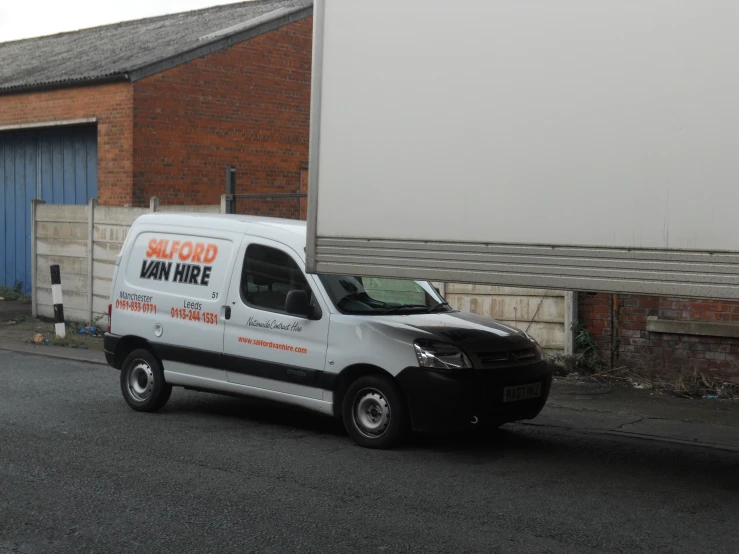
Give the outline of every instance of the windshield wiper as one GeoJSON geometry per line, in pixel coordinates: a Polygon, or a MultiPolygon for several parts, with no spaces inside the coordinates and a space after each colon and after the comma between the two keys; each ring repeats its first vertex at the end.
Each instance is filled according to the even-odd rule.
{"type": "Polygon", "coordinates": [[[396,312],[400,310],[409,309],[427,309],[427,306],[423,305],[403,304],[389,308],[382,312],[384,314],[392,313],[396,312]]]}
{"type": "Polygon", "coordinates": [[[429,313],[433,313],[438,310],[438,309],[443,307],[447,307],[451,308],[450,304],[446,301],[442,301],[431,307],[428,310],[429,313]]]}

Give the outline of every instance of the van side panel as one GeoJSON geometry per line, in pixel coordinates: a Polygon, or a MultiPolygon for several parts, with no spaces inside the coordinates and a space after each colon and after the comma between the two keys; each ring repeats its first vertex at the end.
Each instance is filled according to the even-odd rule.
{"type": "Polygon", "coordinates": [[[208,230],[182,226],[144,224],[134,225],[119,262],[111,301],[113,309],[113,332],[119,336],[132,335],[147,340],[166,368],[175,362],[180,370],[205,377],[227,379],[222,364],[223,334],[223,309],[236,253],[242,237],[241,233],[208,230]]]}

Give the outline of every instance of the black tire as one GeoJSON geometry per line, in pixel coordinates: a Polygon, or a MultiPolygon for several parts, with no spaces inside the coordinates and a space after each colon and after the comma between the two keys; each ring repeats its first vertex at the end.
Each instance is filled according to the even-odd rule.
{"type": "Polygon", "coordinates": [[[399,388],[391,379],[378,375],[370,375],[358,379],[351,384],[345,393],[342,404],[342,415],[345,427],[351,438],[362,447],[378,449],[388,449],[398,444],[406,433],[409,421],[404,400],[399,388]]]}
{"type": "Polygon", "coordinates": [[[154,412],[162,408],[168,401],[173,387],[165,382],[162,366],[152,353],[144,349],[138,349],[131,352],[124,360],[120,374],[120,384],[122,393],[125,400],[132,409],[142,412],[154,412]]]}

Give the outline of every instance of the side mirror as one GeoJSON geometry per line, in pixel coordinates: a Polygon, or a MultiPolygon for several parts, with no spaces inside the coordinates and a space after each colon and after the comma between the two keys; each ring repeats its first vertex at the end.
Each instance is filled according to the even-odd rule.
{"type": "Polygon", "coordinates": [[[304,318],[310,319],[312,315],[313,311],[310,305],[308,295],[304,290],[292,290],[288,292],[286,299],[285,310],[288,314],[304,318]]]}

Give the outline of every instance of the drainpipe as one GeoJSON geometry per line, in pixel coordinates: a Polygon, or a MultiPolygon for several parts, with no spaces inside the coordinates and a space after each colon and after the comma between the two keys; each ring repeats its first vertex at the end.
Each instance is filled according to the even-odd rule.
{"type": "Polygon", "coordinates": [[[618,316],[619,296],[618,294],[612,294],[612,300],[610,316],[611,322],[611,339],[610,366],[611,368],[615,367],[618,360],[618,347],[617,340],[618,338],[617,327],[619,320],[618,316]]]}

